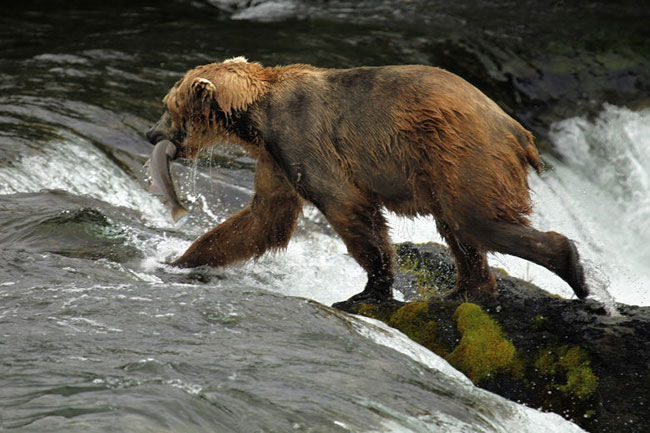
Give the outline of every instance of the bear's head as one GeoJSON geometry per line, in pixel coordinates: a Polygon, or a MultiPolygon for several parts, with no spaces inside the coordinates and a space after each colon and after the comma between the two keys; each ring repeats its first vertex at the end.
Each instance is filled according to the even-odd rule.
{"type": "Polygon", "coordinates": [[[152,145],[165,138],[171,141],[177,146],[177,156],[188,158],[196,158],[202,149],[215,145],[223,140],[232,139],[232,118],[245,111],[267,91],[269,84],[263,74],[264,69],[259,63],[249,63],[242,56],[221,62],[200,66],[187,72],[183,78],[177,82],[163,99],[166,109],[159,121],[145,134],[152,145]]]}

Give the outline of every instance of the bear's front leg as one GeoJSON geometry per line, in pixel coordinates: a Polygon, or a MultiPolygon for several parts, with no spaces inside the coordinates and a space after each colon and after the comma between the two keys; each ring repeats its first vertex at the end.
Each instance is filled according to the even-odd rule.
{"type": "Polygon", "coordinates": [[[171,264],[182,267],[195,267],[203,265],[216,266],[223,266],[260,256],[269,249],[280,249],[286,247],[295,228],[302,208],[302,200],[280,172],[276,164],[269,157],[263,156],[258,160],[255,179],[255,194],[249,205],[195,241],[183,255],[171,264]]]}

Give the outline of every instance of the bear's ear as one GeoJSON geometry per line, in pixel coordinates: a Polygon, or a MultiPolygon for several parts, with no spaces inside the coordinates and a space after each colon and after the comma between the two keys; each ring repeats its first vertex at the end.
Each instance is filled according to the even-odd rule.
{"type": "Polygon", "coordinates": [[[230,115],[234,111],[239,111],[246,110],[248,106],[261,97],[268,87],[268,82],[264,80],[251,69],[254,67],[260,68],[258,64],[238,63],[239,67],[220,74],[215,94],[215,98],[220,108],[226,115],[230,115]],[[248,66],[250,68],[245,68],[240,65],[248,66]]]}
{"type": "Polygon", "coordinates": [[[206,125],[210,122],[213,102],[215,100],[216,88],[210,80],[203,78],[194,78],[190,85],[189,92],[190,108],[192,119],[200,124],[204,124],[206,125]]]}
{"type": "Polygon", "coordinates": [[[214,85],[210,80],[203,78],[195,78],[191,84],[192,99],[195,101],[203,101],[215,99],[216,89],[214,85]]]}

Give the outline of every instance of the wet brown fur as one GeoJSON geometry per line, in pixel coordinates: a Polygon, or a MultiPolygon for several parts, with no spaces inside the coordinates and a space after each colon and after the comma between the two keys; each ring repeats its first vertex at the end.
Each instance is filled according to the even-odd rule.
{"type": "Polygon", "coordinates": [[[341,70],[316,68],[306,65],[265,68],[258,64],[237,60],[201,66],[188,72],[165,96],[167,112],[151,132],[151,137],[165,136],[178,144],[184,157],[196,157],[202,149],[226,139],[242,145],[257,161],[254,198],[247,207],[197,240],[175,263],[180,266],[223,266],[287,246],[305,199],[317,206],[346,244],[349,252],[368,273],[368,285],[358,297],[390,298],[394,259],[382,207],[406,216],[433,215],[457,262],[457,291],[471,294],[496,293],[495,279],[487,265],[486,252],[495,251],[517,255],[549,268],[567,281],[581,298],[588,294],[574,244],[559,233],[537,231],[529,226],[530,203],[527,168],[541,169],[532,135],[477,89],[459,77],[441,69],[423,66],[395,66],[341,70]]]}

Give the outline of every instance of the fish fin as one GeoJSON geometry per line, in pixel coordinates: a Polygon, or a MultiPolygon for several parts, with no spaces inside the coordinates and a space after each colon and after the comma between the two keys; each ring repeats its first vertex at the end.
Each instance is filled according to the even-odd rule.
{"type": "Polygon", "coordinates": [[[144,162],[143,167],[148,168],[152,167],[151,166],[151,158],[150,158],[148,159],[147,159],[145,163],[144,162]]]}
{"type": "Polygon", "coordinates": [[[176,222],[181,218],[190,212],[185,208],[182,206],[174,206],[170,209],[173,221],[176,222]]]}

